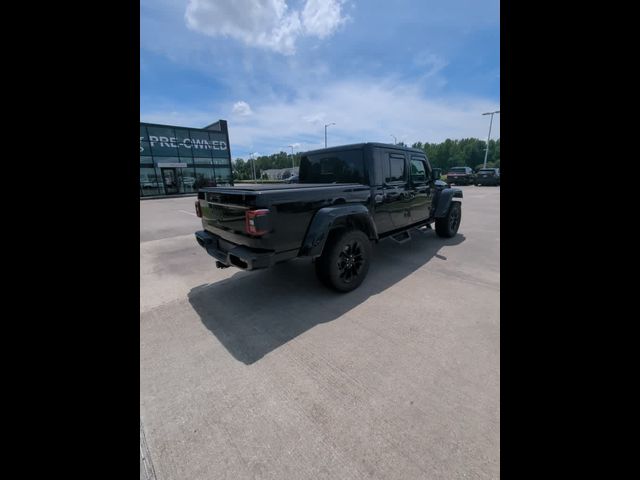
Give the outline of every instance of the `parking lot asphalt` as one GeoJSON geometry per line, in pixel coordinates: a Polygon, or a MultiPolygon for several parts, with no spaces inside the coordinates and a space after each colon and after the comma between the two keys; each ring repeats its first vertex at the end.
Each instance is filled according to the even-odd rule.
{"type": "Polygon", "coordinates": [[[372,266],[363,284],[353,292],[338,295],[317,282],[311,260],[299,259],[263,271],[244,272],[234,268],[216,269],[214,260],[196,243],[193,232],[202,228],[193,208],[194,197],[140,201],[140,415],[148,455],[144,456],[157,480],[182,479],[460,479],[494,479],[499,477],[499,392],[500,188],[468,186],[464,190],[461,227],[453,239],[439,239],[433,230],[412,233],[412,241],[400,245],[388,239],[374,246],[372,266]]]}

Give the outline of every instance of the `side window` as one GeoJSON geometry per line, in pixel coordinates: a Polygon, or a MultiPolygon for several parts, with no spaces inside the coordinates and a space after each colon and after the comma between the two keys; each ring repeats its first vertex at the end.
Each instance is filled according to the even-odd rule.
{"type": "Polygon", "coordinates": [[[373,148],[372,152],[374,164],[374,179],[376,185],[382,185],[387,177],[389,177],[389,168],[388,155],[383,149],[377,148],[373,148]]]}
{"type": "Polygon", "coordinates": [[[417,183],[423,183],[427,182],[427,171],[424,160],[420,159],[420,157],[412,157],[411,164],[411,178],[412,182],[417,183]]]}
{"type": "Polygon", "coordinates": [[[405,172],[405,159],[404,155],[396,154],[389,154],[389,176],[384,180],[387,182],[395,182],[402,181],[406,179],[405,172]]]}

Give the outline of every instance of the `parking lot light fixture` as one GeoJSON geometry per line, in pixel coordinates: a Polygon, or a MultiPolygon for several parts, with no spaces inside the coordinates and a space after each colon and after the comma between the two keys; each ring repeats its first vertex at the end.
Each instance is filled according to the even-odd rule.
{"type": "Polygon", "coordinates": [[[250,154],[250,158],[252,159],[252,165],[253,177],[254,183],[257,183],[256,179],[255,164],[255,156],[259,154],[256,152],[250,154]]]}
{"type": "Polygon", "coordinates": [[[325,148],[327,148],[327,127],[333,125],[337,125],[334,123],[329,123],[331,124],[327,124],[324,126],[325,130],[325,148]]]}
{"type": "Polygon", "coordinates": [[[499,109],[498,111],[490,112],[483,113],[482,115],[491,115],[490,125],[489,130],[486,149],[485,151],[485,155],[483,168],[486,168],[487,159],[488,155],[489,147],[490,136],[491,132],[492,122],[494,114],[498,114],[500,113],[499,109]]]}
{"type": "Polygon", "coordinates": [[[294,146],[292,145],[287,145],[291,148],[292,162],[292,166],[293,170],[295,168],[294,151],[294,146]]]}

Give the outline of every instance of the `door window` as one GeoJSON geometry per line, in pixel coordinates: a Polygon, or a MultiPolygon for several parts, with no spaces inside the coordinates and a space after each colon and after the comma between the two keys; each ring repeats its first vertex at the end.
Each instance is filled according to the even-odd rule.
{"type": "Polygon", "coordinates": [[[389,176],[384,180],[387,182],[397,182],[405,180],[405,159],[404,155],[394,154],[389,154],[389,176]]]}
{"type": "Polygon", "coordinates": [[[427,176],[426,169],[424,161],[417,159],[414,156],[411,161],[411,179],[413,183],[427,183],[427,176]]]}

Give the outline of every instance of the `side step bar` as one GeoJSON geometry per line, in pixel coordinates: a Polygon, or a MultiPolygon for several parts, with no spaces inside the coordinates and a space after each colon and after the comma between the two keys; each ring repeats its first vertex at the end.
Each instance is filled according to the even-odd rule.
{"type": "Polygon", "coordinates": [[[390,237],[391,239],[400,244],[406,243],[407,242],[411,240],[411,236],[409,232],[410,231],[404,231],[390,237]]]}
{"type": "Polygon", "coordinates": [[[430,224],[427,224],[420,227],[414,228],[415,231],[420,233],[423,234],[427,234],[432,228],[430,224]]]}

